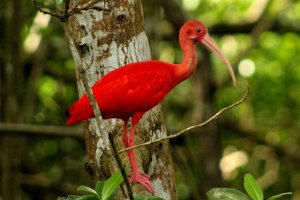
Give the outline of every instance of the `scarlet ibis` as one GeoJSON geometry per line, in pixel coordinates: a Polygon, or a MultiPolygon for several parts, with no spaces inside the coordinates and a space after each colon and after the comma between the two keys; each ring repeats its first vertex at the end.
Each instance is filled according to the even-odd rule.
{"type": "MultiPolygon", "coordinates": [[[[197,63],[197,56],[195,50],[196,41],[204,45],[218,55],[225,65],[231,76],[234,86],[236,83],[235,76],[230,64],[224,55],[210,36],[204,24],[199,21],[193,20],[188,20],[181,28],[179,32],[179,40],[180,46],[183,52],[184,58],[182,64],[172,64],[160,61],[152,60],[128,64],[112,71],[98,80],[92,88],[93,93],[96,100],[101,111],[103,119],[118,118],[124,120],[123,135],[123,142],[125,147],[130,147],[134,145],[134,137],[137,124],[142,117],[144,113],[162,101],[165,96],[178,84],[192,75],[195,70],[197,63]],[[132,124],[130,133],[127,133],[127,125],[130,118],[132,124]]],[[[85,93],[77,102],[70,106],[67,112],[67,118],[66,125],[68,126],[94,117],[93,111],[90,105],[87,95],[85,93]]],[[[144,186],[153,194],[154,190],[149,176],[139,170],[136,163],[134,150],[128,150],[128,154],[132,171],[131,183],[139,183],[144,186]]]]}

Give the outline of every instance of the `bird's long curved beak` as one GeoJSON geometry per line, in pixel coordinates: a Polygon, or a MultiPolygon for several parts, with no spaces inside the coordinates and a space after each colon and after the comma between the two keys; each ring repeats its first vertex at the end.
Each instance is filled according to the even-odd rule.
{"type": "Polygon", "coordinates": [[[217,54],[219,58],[223,61],[227,69],[231,76],[234,87],[236,87],[236,80],[234,72],[228,60],[222,52],[214,41],[209,35],[208,33],[202,38],[201,43],[202,43],[208,48],[212,51],[217,54]]]}

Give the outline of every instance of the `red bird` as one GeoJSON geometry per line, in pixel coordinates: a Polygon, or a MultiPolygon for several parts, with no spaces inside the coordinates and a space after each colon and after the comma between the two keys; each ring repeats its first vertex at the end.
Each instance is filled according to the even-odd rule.
{"type": "MultiPolygon", "coordinates": [[[[224,62],[232,78],[233,84],[236,84],[235,76],[230,64],[213,40],[209,35],[205,25],[198,21],[194,20],[190,20],[181,27],[179,34],[179,43],[184,55],[183,63],[179,64],[172,64],[160,61],[153,60],[128,64],[112,71],[98,80],[92,88],[93,93],[100,109],[103,119],[118,118],[124,120],[123,137],[123,142],[125,147],[130,147],[134,145],[134,137],[137,124],[142,117],[144,113],[162,101],[165,96],[178,84],[191,76],[195,70],[197,63],[197,58],[195,50],[195,46],[196,42],[203,44],[218,55],[224,62]],[[132,126],[130,133],[127,133],[127,125],[129,118],[131,118],[132,126]]],[[[71,125],[94,117],[93,111],[90,105],[87,95],[85,93],[79,100],[68,109],[66,125],[71,125]]],[[[136,163],[134,150],[128,150],[128,154],[132,170],[131,183],[139,183],[146,187],[152,194],[154,191],[148,175],[140,172],[136,163]]]]}

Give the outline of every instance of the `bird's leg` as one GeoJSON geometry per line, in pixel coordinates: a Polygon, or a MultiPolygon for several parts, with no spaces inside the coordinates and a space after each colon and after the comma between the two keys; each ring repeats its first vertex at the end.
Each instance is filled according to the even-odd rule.
{"type": "MultiPolygon", "coordinates": [[[[135,155],[135,153],[133,149],[129,150],[127,152],[132,170],[132,175],[130,181],[132,183],[139,183],[145,187],[152,193],[154,193],[154,190],[151,182],[149,176],[144,173],[139,171],[138,166],[136,162],[135,155]]],[[[124,142],[125,147],[130,147],[134,146],[134,138],[136,126],[139,119],[137,121],[133,119],[132,122],[132,127],[130,131],[130,135],[126,137],[123,135],[123,141],[127,139],[128,140],[124,142]]]]}
{"type": "Polygon", "coordinates": [[[126,148],[128,145],[128,138],[127,129],[128,119],[127,119],[125,120],[124,121],[123,133],[122,137],[123,143],[126,148]]]}

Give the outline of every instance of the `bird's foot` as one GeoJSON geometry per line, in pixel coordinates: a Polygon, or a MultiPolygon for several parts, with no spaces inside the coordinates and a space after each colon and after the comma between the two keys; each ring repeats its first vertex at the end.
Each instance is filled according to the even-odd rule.
{"type": "Polygon", "coordinates": [[[132,183],[138,183],[142,185],[148,189],[153,195],[154,193],[154,191],[152,183],[151,184],[150,179],[148,175],[142,172],[135,172],[137,173],[133,173],[131,178],[130,181],[132,183]]]}

